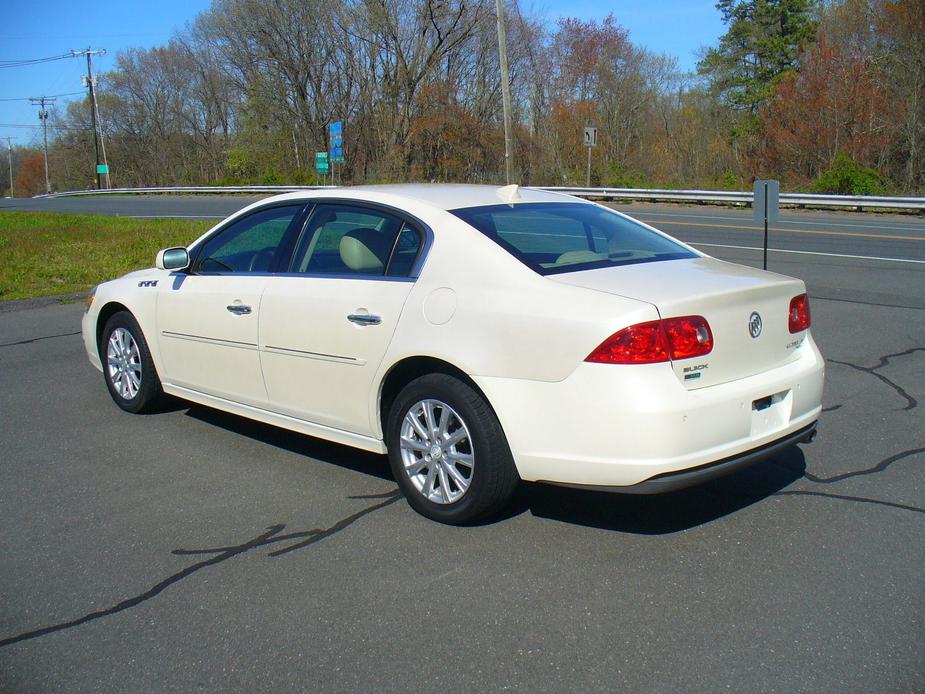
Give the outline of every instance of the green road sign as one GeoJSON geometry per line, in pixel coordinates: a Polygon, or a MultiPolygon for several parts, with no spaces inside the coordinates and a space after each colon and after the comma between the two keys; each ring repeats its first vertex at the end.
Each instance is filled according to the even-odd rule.
{"type": "Polygon", "coordinates": [[[97,164],[97,174],[107,174],[109,173],[109,169],[108,165],[104,164],[97,164]]]}
{"type": "Polygon", "coordinates": [[[329,170],[329,160],[327,152],[316,152],[315,157],[315,165],[316,173],[321,174],[327,174],[329,170]]]}

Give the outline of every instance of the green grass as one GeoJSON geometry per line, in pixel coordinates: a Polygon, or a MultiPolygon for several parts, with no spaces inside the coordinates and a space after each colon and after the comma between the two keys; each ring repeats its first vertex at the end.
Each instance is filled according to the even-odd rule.
{"type": "Polygon", "coordinates": [[[188,244],[214,224],[208,221],[165,219],[142,220],[127,218],[54,213],[33,213],[6,211],[0,213],[0,301],[4,301],[87,291],[100,282],[117,277],[129,271],[153,266],[156,253],[161,248],[188,244]]]}

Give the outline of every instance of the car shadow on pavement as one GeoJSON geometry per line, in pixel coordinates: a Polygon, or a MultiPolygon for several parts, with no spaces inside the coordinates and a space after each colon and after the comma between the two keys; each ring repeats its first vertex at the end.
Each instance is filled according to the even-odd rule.
{"type": "MultiPolygon", "coordinates": [[[[802,451],[796,446],[774,457],[732,474],[685,490],[659,495],[636,495],[575,489],[539,483],[523,483],[506,509],[499,514],[478,523],[489,526],[528,513],[534,516],[573,524],[628,533],[652,535],[675,533],[716,520],[773,495],[804,476],[806,465],[802,451]]],[[[290,431],[199,405],[185,403],[187,416],[236,434],[318,461],[335,465],[383,480],[394,481],[387,457],[290,431]]]]}
{"type": "Polygon", "coordinates": [[[386,456],[365,451],[301,434],[196,404],[184,403],[187,408],[186,415],[208,424],[299,455],[326,463],[332,464],[381,479],[393,481],[393,477],[386,456]]]}
{"type": "Polygon", "coordinates": [[[774,457],[727,476],[684,490],[658,495],[636,495],[580,490],[544,484],[524,484],[511,511],[515,514],[527,510],[535,516],[580,525],[628,533],[651,535],[675,533],[716,520],[769,497],[803,477],[806,465],[802,451],[796,446],[774,457]]]}

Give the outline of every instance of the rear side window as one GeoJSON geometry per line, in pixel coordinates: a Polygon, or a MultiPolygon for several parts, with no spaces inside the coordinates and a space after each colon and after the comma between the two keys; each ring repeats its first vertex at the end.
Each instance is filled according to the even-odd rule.
{"type": "Polygon", "coordinates": [[[451,212],[490,238],[531,268],[543,275],[621,265],[698,257],[693,253],[675,242],[649,230],[640,224],[604,208],[584,203],[525,203],[512,205],[498,205],[456,209],[451,212]]]}
{"type": "Polygon", "coordinates": [[[408,276],[421,248],[421,235],[397,216],[384,211],[341,204],[318,204],[313,211],[298,243],[289,272],[301,274],[408,276]]]}

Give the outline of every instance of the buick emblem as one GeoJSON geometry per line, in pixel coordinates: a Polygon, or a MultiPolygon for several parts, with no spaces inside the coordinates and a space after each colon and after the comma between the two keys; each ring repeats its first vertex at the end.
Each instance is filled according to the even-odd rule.
{"type": "Polygon", "coordinates": [[[757,312],[752,312],[750,316],[748,324],[749,332],[752,338],[757,338],[761,334],[762,328],[762,320],[760,314],[757,312]]]}

